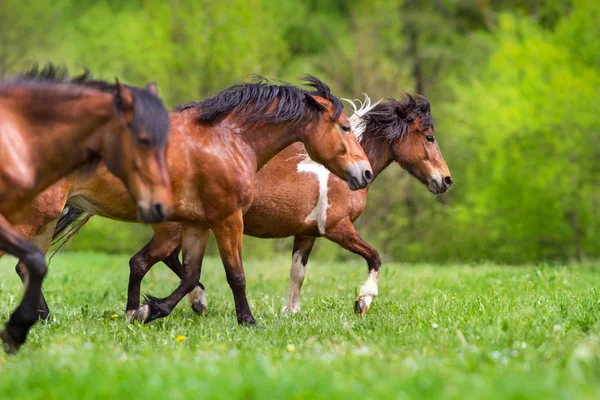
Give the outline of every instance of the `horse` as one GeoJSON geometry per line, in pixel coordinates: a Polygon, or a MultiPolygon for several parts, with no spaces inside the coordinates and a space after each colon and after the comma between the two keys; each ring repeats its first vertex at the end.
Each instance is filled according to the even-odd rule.
{"type": "MultiPolygon", "coordinates": [[[[310,75],[303,79],[313,90],[309,92],[288,84],[271,84],[265,80],[232,86],[201,102],[180,105],[170,114],[171,130],[167,161],[175,198],[174,221],[178,231],[176,248],[181,243],[183,250],[183,264],[180,271],[181,282],[172,294],[161,300],[148,295],[143,305],[139,308],[139,284],[150,264],[143,257],[159,260],[167,258],[175,250],[153,238],[145,247],[142,254],[131,260],[130,291],[138,287],[138,302],[127,306],[127,318],[145,323],[167,316],[179,301],[199,283],[201,265],[210,231],[214,232],[235,304],[239,324],[256,324],[246,297],[246,285],[241,255],[243,231],[243,216],[254,200],[256,173],[276,154],[294,142],[300,142],[305,146],[307,156],[326,167],[353,191],[367,187],[373,176],[370,165],[343,111],[342,103],[322,81],[310,75]]],[[[122,186],[103,169],[94,175],[84,178],[76,177],[68,183],[67,195],[50,211],[34,204],[37,213],[23,229],[35,235],[51,219],[61,215],[65,201],[71,210],[81,209],[94,214],[124,221],[133,221],[133,211],[122,186]]],[[[69,211],[63,216],[54,236],[59,237],[72,222],[69,211]]],[[[40,308],[49,310],[42,297],[40,308]]],[[[160,224],[152,227],[163,233],[160,224]]],[[[51,238],[52,230],[43,232],[51,238]]],[[[57,193],[63,188],[52,188],[57,193]]]]}
{"type": "MultiPolygon", "coordinates": [[[[28,275],[23,282],[26,288],[22,300],[0,333],[4,349],[9,353],[16,353],[24,342],[30,329],[38,319],[37,306],[41,293],[41,285],[47,271],[44,253],[22,235],[14,226],[29,214],[29,207],[37,195],[55,182],[77,170],[89,173],[100,160],[125,184],[127,196],[136,200],[137,216],[146,222],[162,222],[172,213],[173,202],[170,183],[167,178],[165,158],[169,122],[166,109],[156,95],[156,84],[151,84],[145,90],[129,86],[90,80],[88,72],[69,80],[67,69],[49,64],[42,68],[34,67],[25,74],[0,82],[0,205],[0,251],[9,253],[19,258],[28,275]]],[[[50,221],[48,229],[55,229],[50,221]]]]}
{"type": "MultiPolygon", "coordinates": [[[[318,164],[309,161],[301,145],[295,143],[277,155],[258,172],[256,180],[256,194],[252,204],[244,216],[244,234],[261,238],[281,238],[293,236],[294,240],[288,297],[282,312],[287,315],[300,312],[300,291],[305,275],[307,263],[316,238],[323,237],[364,258],[368,267],[367,281],[361,286],[354,306],[355,312],[365,315],[378,292],[378,282],[381,259],[377,251],[358,234],[353,224],[365,209],[368,188],[353,192],[339,179],[318,164]]],[[[354,111],[350,121],[373,168],[374,179],[394,161],[425,185],[433,195],[446,192],[453,183],[449,169],[442,155],[438,144],[429,101],[423,96],[414,97],[407,93],[400,100],[388,99],[372,104],[368,96],[359,108],[351,101],[354,111]]],[[[154,234],[152,241],[131,259],[131,271],[127,305],[127,310],[134,310],[139,304],[141,280],[153,264],[161,261],[152,250],[158,247],[174,249],[170,256],[161,260],[180,277],[182,268],[178,256],[181,233],[181,226],[175,223],[167,222],[153,226],[154,234]]],[[[200,282],[188,297],[193,310],[201,314],[206,310],[204,287],[200,282]]],[[[83,211],[71,208],[61,219],[64,226],[82,216],[83,211]]]]}

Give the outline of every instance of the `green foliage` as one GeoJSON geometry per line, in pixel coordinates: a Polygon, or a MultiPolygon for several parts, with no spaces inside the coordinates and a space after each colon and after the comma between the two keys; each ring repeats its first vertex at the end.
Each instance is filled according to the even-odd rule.
{"type": "MultiPolygon", "coordinates": [[[[88,253],[73,253],[57,257],[44,284],[52,316],[48,323],[34,326],[22,351],[12,358],[0,353],[0,399],[89,399],[108,398],[187,399],[199,396],[212,399],[334,399],[426,398],[431,399],[597,399],[600,394],[600,330],[597,289],[600,283],[597,267],[581,265],[576,268],[560,267],[453,266],[389,264],[381,271],[380,294],[365,318],[356,317],[352,308],[355,292],[366,276],[362,263],[312,262],[303,288],[302,313],[292,317],[279,317],[286,293],[288,260],[250,261],[246,266],[250,305],[262,328],[237,327],[230,290],[218,258],[208,258],[203,265],[203,281],[208,291],[209,308],[205,316],[196,316],[183,301],[168,318],[146,325],[130,325],[123,316],[128,269],[127,257],[88,253]]],[[[0,261],[0,319],[6,321],[10,309],[14,308],[22,285],[8,261],[0,261]]],[[[176,286],[179,280],[163,266],[150,272],[142,288],[154,295],[164,296],[176,286]]]]}

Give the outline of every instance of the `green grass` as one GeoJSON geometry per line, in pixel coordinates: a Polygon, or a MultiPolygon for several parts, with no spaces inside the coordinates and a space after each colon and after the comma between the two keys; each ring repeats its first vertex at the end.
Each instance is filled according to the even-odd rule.
{"type": "MultiPolygon", "coordinates": [[[[35,326],[21,352],[13,357],[0,354],[0,398],[45,399],[150,398],[163,399],[228,398],[304,398],[308,399],[397,398],[456,399],[475,398],[599,398],[600,390],[599,296],[600,274],[596,266],[556,267],[444,266],[385,264],[380,280],[380,293],[366,318],[355,317],[352,307],[357,288],[366,277],[366,268],[360,260],[344,263],[311,262],[303,293],[303,313],[286,319],[278,315],[286,296],[289,261],[286,257],[268,261],[246,261],[249,300],[262,329],[243,328],[236,325],[232,297],[219,261],[211,258],[204,264],[203,279],[209,294],[209,310],[205,316],[196,316],[183,301],[169,317],[146,326],[128,324],[123,316],[127,282],[127,257],[80,253],[59,255],[53,260],[45,287],[53,318],[48,324],[35,326]],[[174,339],[182,334],[188,338],[181,344],[174,339]]],[[[0,317],[4,323],[21,293],[20,282],[12,269],[13,260],[5,259],[0,262],[0,317]]],[[[155,295],[166,295],[178,281],[161,265],[150,273],[143,289],[155,295]]]]}

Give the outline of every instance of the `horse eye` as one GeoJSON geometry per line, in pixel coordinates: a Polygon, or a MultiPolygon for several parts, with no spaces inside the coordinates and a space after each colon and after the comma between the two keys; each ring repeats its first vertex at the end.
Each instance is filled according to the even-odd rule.
{"type": "Polygon", "coordinates": [[[351,127],[347,125],[344,125],[340,126],[340,127],[343,132],[347,133],[351,131],[351,127]]]}
{"type": "Polygon", "coordinates": [[[434,136],[430,135],[429,134],[426,138],[427,142],[433,143],[435,140],[434,136]]]}

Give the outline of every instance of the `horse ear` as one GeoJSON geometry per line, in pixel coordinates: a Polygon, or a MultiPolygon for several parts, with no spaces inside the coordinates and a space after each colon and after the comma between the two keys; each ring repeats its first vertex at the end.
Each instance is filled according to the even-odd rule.
{"type": "Polygon", "coordinates": [[[148,83],[145,88],[148,92],[157,97],[158,97],[158,89],[157,82],[155,81],[148,83]]]}
{"type": "Polygon", "coordinates": [[[310,94],[305,92],[305,97],[309,106],[311,106],[315,108],[319,111],[321,112],[325,110],[326,110],[326,105],[321,101],[315,97],[310,94]]]}
{"type": "Polygon", "coordinates": [[[116,92],[115,97],[118,107],[122,110],[133,110],[134,104],[134,98],[133,94],[129,88],[125,85],[121,85],[117,77],[116,79],[116,92]]]}

